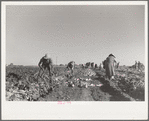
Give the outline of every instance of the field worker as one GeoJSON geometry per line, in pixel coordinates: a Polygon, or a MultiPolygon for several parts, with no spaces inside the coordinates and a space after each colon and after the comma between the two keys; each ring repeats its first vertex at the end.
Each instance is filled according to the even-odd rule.
{"type": "Polygon", "coordinates": [[[136,60],[135,63],[135,69],[138,69],[138,64],[136,60]]]}
{"type": "Polygon", "coordinates": [[[48,54],[44,54],[46,55],[41,58],[39,64],[38,62],[39,69],[40,67],[39,76],[41,73],[41,77],[42,77],[46,69],[47,69],[49,73],[49,77],[53,76],[52,75],[52,73],[53,65],[52,67],[53,62],[52,64],[52,59],[50,58],[48,54]]]}
{"type": "Polygon", "coordinates": [[[69,62],[66,68],[69,70],[71,70],[72,75],[73,73],[73,71],[75,67],[75,63],[76,62],[72,61],[70,62],[69,62]]]}
{"type": "Polygon", "coordinates": [[[86,68],[88,68],[89,67],[91,63],[89,62],[86,63],[86,68]]]}
{"type": "Polygon", "coordinates": [[[97,64],[95,64],[95,68],[98,68],[97,64]]]}
{"type": "Polygon", "coordinates": [[[94,68],[94,62],[92,62],[91,65],[92,68],[94,68]]]}
{"type": "Polygon", "coordinates": [[[138,71],[141,71],[141,64],[139,60],[138,63],[138,71]]]}
{"type": "Polygon", "coordinates": [[[82,66],[83,70],[85,67],[85,65],[83,63],[82,66]]]}
{"type": "Polygon", "coordinates": [[[101,64],[102,65],[100,62],[99,69],[100,71],[102,68],[101,64]]]}
{"type": "Polygon", "coordinates": [[[116,63],[115,58],[116,57],[112,54],[110,54],[106,59],[105,65],[106,75],[106,76],[109,80],[114,79],[115,72],[114,69],[114,63],[116,63]]]}

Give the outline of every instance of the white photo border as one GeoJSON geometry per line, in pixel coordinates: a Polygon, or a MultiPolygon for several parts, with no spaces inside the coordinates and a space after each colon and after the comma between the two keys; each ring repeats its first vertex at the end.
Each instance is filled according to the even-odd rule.
{"type": "Polygon", "coordinates": [[[1,87],[2,105],[2,120],[14,120],[12,119],[19,120],[50,120],[54,119],[61,120],[67,119],[72,120],[78,119],[91,120],[115,120],[119,119],[124,120],[122,119],[129,120],[144,120],[148,119],[148,6],[147,1],[91,1],[76,1],[78,2],[71,1],[41,2],[40,1],[32,2],[21,1],[17,2],[13,1],[14,2],[1,2],[1,13],[2,36],[1,43],[2,41],[1,50],[2,54],[1,73],[2,78],[1,83],[2,89],[1,87]],[[145,5],[145,59],[145,93],[145,101],[135,102],[131,102],[121,101],[119,102],[115,101],[105,102],[107,101],[102,102],[88,101],[90,102],[85,101],[79,102],[80,101],[75,101],[70,104],[62,105],[58,105],[57,102],[9,102],[5,100],[5,78],[6,72],[5,68],[6,62],[6,13],[6,6],[9,5],[145,5]]]}

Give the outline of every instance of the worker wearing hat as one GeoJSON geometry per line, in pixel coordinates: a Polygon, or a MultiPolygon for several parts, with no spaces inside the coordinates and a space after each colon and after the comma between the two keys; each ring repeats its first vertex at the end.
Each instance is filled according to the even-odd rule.
{"type": "MultiPolygon", "coordinates": [[[[39,62],[38,65],[40,69],[38,77],[41,73],[41,78],[45,72],[46,68],[49,72],[49,76],[51,79],[52,73],[53,65],[52,67],[53,63],[52,60],[49,55],[50,54],[44,54],[46,55],[42,57],[39,62]]],[[[51,82],[49,83],[52,83],[52,79],[51,82]]]]}
{"type": "Polygon", "coordinates": [[[115,72],[114,69],[114,63],[116,63],[115,58],[116,57],[112,54],[111,54],[107,57],[105,67],[106,73],[106,77],[111,80],[112,79],[114,79],[115,72]]]}
{"type": "Polygon", "coordinates": [[[67,66],[66,69],[71,70],[72,75],[74,73],[73,69],[74,71],[75,66],[75,62],[74,61],[70,61],[67,66]]]}

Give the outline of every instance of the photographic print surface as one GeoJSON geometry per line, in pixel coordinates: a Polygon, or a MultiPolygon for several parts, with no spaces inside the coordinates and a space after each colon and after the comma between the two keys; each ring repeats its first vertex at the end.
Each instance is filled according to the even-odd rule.
{"type": "Polygon", "coordinates": [[[5,17],[6,21],[5,28],[5,60],[5,102],[36,102],[56,103],[59,105],[69,105],[73,103],[81,104],[81,102],[85,102],[95,104],[95,102],[103,102],[107,103],[116,102],[145,102],[146,70],[147,55],[146,51],[145,22],[145,5],[110,5],[102,4],[104,5],[87,4],[71,4],[69,5],[56,3],[55,5],[23,5],[5,5],[5,17]]]}
{"type": "Polygon", "coordinates": [[[72,5],[68,6],[64,5],[60,6],[55,5],[51,6],[27,6],[23,5],[17,6],[6,6],[6,64],[9,64],[6,68],[6,92],[8,93],[6,96],[6,100],[13,101],[18,100],[39,101],[43,100],[48,101],[135,101],[144,101],[144,83],[145,75],[144,71],[145,67],[144,65],[145,61],[145,38],[144,34],[145,30],[144,24],[145,12],[145,5],[137,5],[133,6],[129,5],[117,5],[109,6],[105,5],[99,6],[89,5],[72,5]],[[45,61],[49,59],[42,60],[41,64],[45,73],[43,76],[38,78],[38,74],[41,68],[37,66],[40,59],[48,53],[53,62],[53,66],[52,75],[48,76],[49,67],[45,61]],[[103,61],[112,53],[116,58],[116,63],[106,61],[112,67],[104,67],[103,61]],[[74,61],[74,67],[67,68],[68,63],[74,61]],[[114,78],[110,80],[106,80],[105,76],[114,76],[114,78]],[[74,73],[70,73],[72,68],[74,73]],[[108,72],[106,74],[106,68],[108,72]]]}

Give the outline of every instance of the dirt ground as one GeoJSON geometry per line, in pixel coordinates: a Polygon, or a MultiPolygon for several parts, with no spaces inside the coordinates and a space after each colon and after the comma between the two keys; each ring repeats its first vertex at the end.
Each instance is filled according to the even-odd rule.
{"type": "MultiPolygon", "coordinates": [[[[116,75],[114,80],[110,81],[106,80],[105,77],[105,71],[104,69],[98,70],[100,69],[94,69],[88,68],[84,69],[80,67],[76,68],[74,71],[74,75],[71,75],[69,71],[65,71],[65,68],[59,67],[55,68],[55,76],[52,78],[53,82],[53,90],[48,91],[46,85],[42,79],[38,79],[38,83],[36,78],[36,74],[38,71],[38,69],[34,69],[32,68],[28,69],[23,67],[22,70],[22,74],[19,68],[12,69],[8,68],[7,67],[6,83],[7,81],[6,88],[6,92],[9,94],[6,94],[6,100],[13,101],[15,101],[14,96],[14,90],[20,94],[21,90],[30,98],[25,97],[25,96],[20,99],[20,100],[29,101],[33,100],[34,101],[144,101],[144,86],[140,85],[144,82],[144,73],[131,70],[125,69],[116,70],[116,75]],[[20,88],[20,85],[18,84],[21,79],[22,81],[27,83],[21,85],[29,85],[28,89],[26,88],[20,88]],[[13,83],[13,88],[10,83],[15,81],[16,85],[13,83]],[[37,87],[35,86],[29,86],[32,84],[37,85],[37,87]],[[23,73],[25,78],[22,79],[22,75],[23,73]],[[128,86],[128,85],[132,85],[133,86],[128,86]],[[16,74],[15,76],[12,74],[16,74]],[[28,93],[31,92],[31,94],[28,93]],[[20,72],[17,71],[19,70],[20,72]]],[[[49,79],[44,78],[48,84],[49,83],[49,79]]]]}

